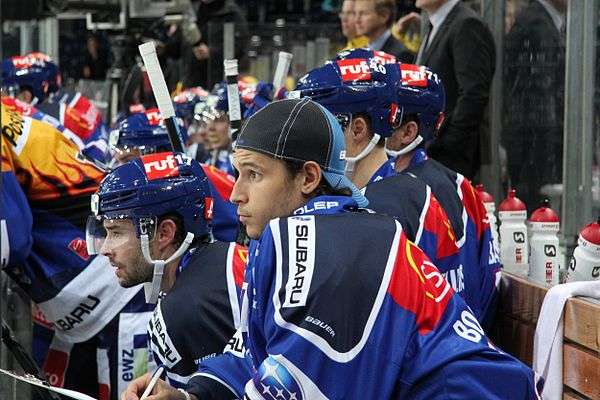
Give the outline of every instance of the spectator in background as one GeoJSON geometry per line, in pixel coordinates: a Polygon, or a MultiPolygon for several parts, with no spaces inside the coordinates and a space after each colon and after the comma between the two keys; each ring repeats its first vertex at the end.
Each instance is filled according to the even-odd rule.
{"type": "Polygon", "coordinates": [[[196,22],[201,33],[201,39],[190,47],[186,45],[182,46],[183,66],[183,87],[191,87],[200,86],[210,89],[214,84],[223,80],[223,24],[229,22],[235,23],[235,56],[239,61],[242,68],[247,39],[249,35],[247,23],[240,8],[234,0],[202,0],[197,2],[196,9],[196,22]]]}
{"type": "Polygon", "coordinates": [[[342,6],[339,16],[341,24],[342,34],[346,38],[347,42],[345,46],[342,50],[366,47],[368,46],[368,41],[367,37],[356,33],[356,14],[354,8],[356,0],[344,0],[342,6]]]}
{"type": "Polygon", "coordinates": [[[85,58],[82,70],[82,78],[94,80],[105,80],[107,71],[109,67],[108,62],[108,54],[105,48],[101,44],[98,36],[94,34],[90,34],[87,39],[85,58]]]}
{"type": "Polygon", "coordinates": [[[564,30],[568,0],[535,0],[518,14],[512,27],[505,39],[505,63],[504,74],[505,106],[502,141],[507,151],[508,171],[512,186],[516,188],[520,197],[526,204],[530,210],[535,209],[542,198],[539,190],[546,184],[562,183],[563,147],[563,126],[565,71],[565,55],[564,30]]]}
{"type": "Polygon", "coordinates": [[[492,34],[481,18],[472,10],[458,0],[416,0],[416,6],[426,12],[430,23],[429,32],[421,43],[416,63],[428,66],[439,76],[444,84],[446,92],[445,122],[427,150],[429,155],[449,168],[458,172],[472,180],[480,167],[479,141],[489,96],[491,83],[495,68],[495,47],[492,34]]]}
{"type": "Polygon", "coordinates": [[[411,62],[415,56],[406,47],[391,34],[391,28],[396,19],[396,8],[394,0],[355,0],[354,11],[356,15],[356,31],[358,35],[365,35],[368,39],[368,45],[372,50],[385,52],[394,55],[401,62],[411,62]]]}

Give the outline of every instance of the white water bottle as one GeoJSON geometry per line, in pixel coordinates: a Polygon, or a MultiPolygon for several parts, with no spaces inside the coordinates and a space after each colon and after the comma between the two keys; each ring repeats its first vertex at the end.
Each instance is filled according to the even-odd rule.
{"type": "Polygon", "coordinates": [[[516,191],[511,189],[506,199],[501,202],[498,209],[499,218],[501,223],[499,231],[500,235],[500,249],[502,263],[506,265],[524,265],[528,263],[528,243],[527,228],[525,223],[527,216],[526,206],[521,200],[516,197],[516,191]]]}
{"type": "Polygon", "coordinates": [[[600,280],[600,217],[596,222],[592,223],[583,228],[580,233],[578,241],[578,245],[575,249],[567,271],[567,282],[581,281],[600,280]]]}
{"type": "Polygon", "coordinates": [[[541,207],[534,211],[529,220],[529,230],[532,236],[529,238],[530,248],[529,269],[528,276],[537,283],[551,286],[559,283],[559,240],[557,235],[560,228],[559,216],[550,208],[548,199],[545,199],[541,207]]]}
{"type": "Polygon", "coordinates": [[[493,245],[497,255],[499,247],[499,239],[497,221],[495,214],[495,203],[494,199],[492,195],[485,191],[483,184],[478,184],[476,188],[485,208],[491,232],[492,232],[493,245]]]}

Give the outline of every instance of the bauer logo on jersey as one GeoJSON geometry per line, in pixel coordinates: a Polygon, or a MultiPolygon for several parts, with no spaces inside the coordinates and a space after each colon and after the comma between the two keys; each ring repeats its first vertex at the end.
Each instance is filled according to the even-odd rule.
{"type": "Polygon", "coordinates": [[[145,172],[149,180],[153,180],[162,179],[179,176],[178,161],[181,161],[177,159],[181,155],[175,155],[170,152],[165,152],[161,153],[158,153],[146,155],[141,157],[145,170],[145,172]]]}
{"type": "Polygon", "coordinates": [[[426,70],[425,67],[411,64],[406,64],[402,63],[404,64],[400,64],[401,76],[401,82],[403,86],[407,86],[426,87],[428,86],[426,70]]]}
{"type": "Polygon", "coordinates": [[[343,81],[362,81],[371,80],[371,70],[366,59],[360,59],[352,59],[338,60],[337,63],[341,73],[343,81]]]}
{"type": "Polygon", "coordinates": [[[315,256],[315,223],[313,217],[303,218],[292,217],[288,219],[289,245],[289,272],[287,282],[285,288],[285,299],[282,307],[298,307],[305,306],[310,288],[314,270],[315,256]]]}

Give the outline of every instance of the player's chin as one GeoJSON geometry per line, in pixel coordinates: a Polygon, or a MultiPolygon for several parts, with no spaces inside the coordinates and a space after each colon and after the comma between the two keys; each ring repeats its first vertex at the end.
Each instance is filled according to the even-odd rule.
{"type": "Polygon", "coordinates": [[[258,224],[247,221],[245,224],[246,232],[247,235],[252,239],[259,239],[260,236],[264,228],[264,224],[258,224]]]}
{"type": "Polygon", "coordinates": [[[138,282],[125,274],[124,271],[117,270],[117,276],[120,286],[124,288],[129,288],[137,285],[141,282],[138,282]]]}

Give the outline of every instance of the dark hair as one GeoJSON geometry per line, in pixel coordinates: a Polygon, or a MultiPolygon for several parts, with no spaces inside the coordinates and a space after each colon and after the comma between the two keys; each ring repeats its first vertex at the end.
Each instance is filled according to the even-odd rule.
{"type": "MultiPolygon", "coordinates": [[[[311,193],[310,197],[323,196],[325,195],[330,196],[352,196],[352,191],[348,188],[343,188],[335,189],[322,177],[321,181],[315,190],[311,193]]],[[[302,170],[304,166],[305,162],[301,161],[283,159],[286,170],[288,174],[292,179],[296,177],[302,170]]]]}
{"type": "MultiPolygon", "coordinates": [[[[182,216],[176,212],[169,212],[162,215],[157,218],[157,229],[163,221],[168,219],[173,221],[176,226],[176,229],[174,237],[174,245],[177,249],[182,244],[185,238],[187,233],[185,230],[182,216]]],[[[194,237],[194,238],[189,248],[197,247],[201,243],[207,241],[209,238],[209,234],[201,237],[194,237]]]]}
{"type": "Polygon", "coordinates": [[[417,113],[408,113],[404,115],[402,121],[401,120],[401,125],[404,125],[409,122],[413,122],[417,123],[418,126],[419,122],[419,114],[417,113]]]}
{"type": "Polygon", "coordinates": [[[374,0],[374,7],[377,14],[382,15],[387,14],[388,18],[386,22],[386,27],[390,28],[396,20],[396,7],[395,0],[374,0]]]}

